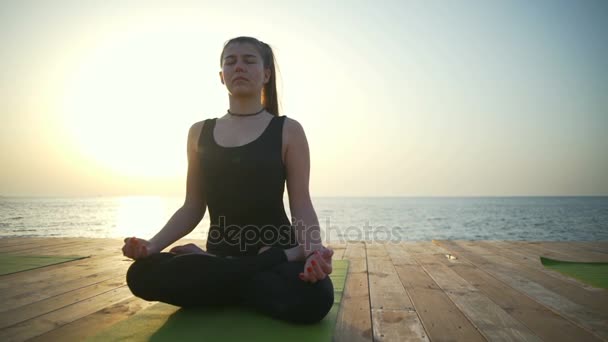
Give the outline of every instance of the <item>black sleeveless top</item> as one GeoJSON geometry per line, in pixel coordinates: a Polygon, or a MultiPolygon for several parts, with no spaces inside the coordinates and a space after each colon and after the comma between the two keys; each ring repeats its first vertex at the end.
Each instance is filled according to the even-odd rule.
{"type": "Polygon", "coordinates": [[[232,256],[255,255],[262,246],[272,246],[286,248],[297,246],[295,230],[286,214],[283,202],[286,174],[282,159],[282,130],[286,116],[274,116],[261,135],[255,140],[244,145],[233,147],[224,147],[217,144],[213,135],[217,118],[205,120],[199,140],[199,157],[204,186],[203,186],[210,217],[210,224],[206,247],[209,252],[221,256],[232,256]]]}

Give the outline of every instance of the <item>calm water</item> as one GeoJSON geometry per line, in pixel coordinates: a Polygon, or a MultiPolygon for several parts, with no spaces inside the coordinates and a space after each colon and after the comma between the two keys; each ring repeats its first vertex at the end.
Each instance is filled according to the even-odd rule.
{"type": "MultiPolygon", "coordinates": [[[[321,197],[312,199],[326,241],[351,240],[421,240],[444,239],[553,240],[608,240],[608,197],[384,197],[321,197]]],[[[183,198],[167,197],[104,197],[70,198],[0,197],[0,237],[18,236],[107,237],[118,238],[127,236],[152,237],[167,221],[183,202],[183,198]]],[[[207,215],[187,238],[206,239],[209,222],[207,215]]],[[[288,203],[286,199],[285,206],[289,215],[288,203]]]]}

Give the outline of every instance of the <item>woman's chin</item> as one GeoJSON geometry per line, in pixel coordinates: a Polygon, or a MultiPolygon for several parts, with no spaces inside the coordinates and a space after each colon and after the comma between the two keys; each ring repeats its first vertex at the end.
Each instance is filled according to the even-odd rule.
{"type": "Polygon", "coordinates": [[[253,91],[247,87],[236,87],[231,90],[230,93],[231,96],[237,98],[246,98],[254,96],[256,96],[257,92],[253,91]]]}

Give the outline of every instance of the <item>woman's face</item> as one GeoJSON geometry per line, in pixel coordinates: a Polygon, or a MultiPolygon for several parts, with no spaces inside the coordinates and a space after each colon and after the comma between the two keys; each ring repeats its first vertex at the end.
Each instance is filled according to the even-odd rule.
{"type": "Polygon", "coordinates": [[[225,47],[222,63],[222,71],[220,71],[220,78],[223,84],[225,84],[229,93],[233,96],[253,96],[261,93],[264,85],[270,79],[270,69],[264,69],[262,58],[254,46],[248,43],[232,43],[225,47]]]}

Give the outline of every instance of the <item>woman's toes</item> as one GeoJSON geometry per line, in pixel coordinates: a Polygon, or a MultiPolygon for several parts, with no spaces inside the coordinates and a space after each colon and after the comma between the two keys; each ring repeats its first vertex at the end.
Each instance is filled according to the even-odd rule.
{"type": "Polygon", "coordinates": [[[263,246],[265,247],[261,247],[258,252],[258,254],[260,254],[267,250],[271,248],[271,246],[263,246]]]}

